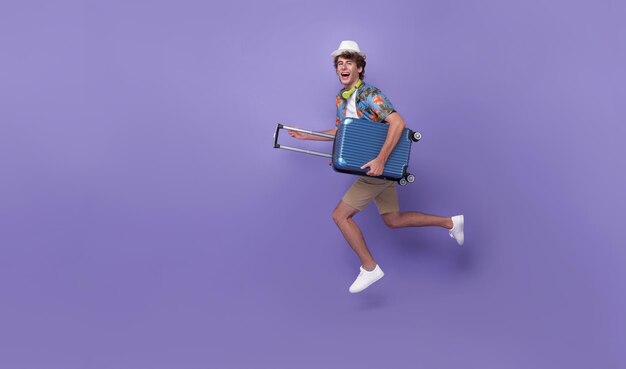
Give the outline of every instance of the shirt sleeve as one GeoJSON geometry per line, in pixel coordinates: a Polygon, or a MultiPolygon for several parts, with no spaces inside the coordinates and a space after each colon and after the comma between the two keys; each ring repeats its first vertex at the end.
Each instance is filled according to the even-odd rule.
{"type": "Polygon", "coordinates": [[[342,106],[341,108],[342,103],[341,99],[338,94],[336,97],[336,126],[339,126],[341,123],[341,112],[342,106]]]}
{"type": "Polygon", "coordinates": [[[367,103],[372,111],[377,117],[379,121],[383,121],[391,114],[396,111],[393,105],[389,99],[378,89],[373,89],[370,93],[366,95],[367,103]]]}

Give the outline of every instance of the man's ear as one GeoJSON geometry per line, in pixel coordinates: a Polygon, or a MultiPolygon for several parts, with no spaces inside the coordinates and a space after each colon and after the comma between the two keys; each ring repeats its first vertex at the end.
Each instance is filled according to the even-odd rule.
{"type": "Polygon", "coordinates": [[[363,68],[363,67],[359,67],[358,70],[359,75],[361,72],[362,74],[363,68]]]}

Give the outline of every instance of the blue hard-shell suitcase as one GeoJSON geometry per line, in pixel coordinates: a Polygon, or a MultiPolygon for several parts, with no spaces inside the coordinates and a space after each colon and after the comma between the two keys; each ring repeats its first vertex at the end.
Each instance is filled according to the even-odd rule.
{"type": "MultiPolygon", "coordinates": [[[[386,139],[389,124],[354,118],[346,118],[341,123],[338,128],[334,142],[333,153],[333,166],[336,171],[359,175],[365,175],[369,169],[361,169],[362,166],[377,157],[386,139]]],[[[410,151],[413,138],[411,130],[405,128],[395,147],[385,165],[383,173],[380,178],[398,181],[408,175],[407,169],[410,157],[410,151]]]]}
{"type": "MultiPolygon", "coordinates": [[[[333,168],[337,171],[357,175],[366,175],[368,169],[360,169],[363,165],[372,160],[378,155],[386,139],[389,124],[353,118],[345,118],[340,125],[335,136],[323,133],[278,124],[274,136],[274,147],[325,157],[332,158],[333,168]],[[323,137],[334,139],[332,155],[320,152],[291,147],[278,144],[278,137],[280,129],[287,129],[323,137]]],[[[398,181],[402,185],[415,180],[415,176],[407,172],[410,156],[411,143],[421,140],[421,133],[405,128],[399,140],[387,161],[381,178],[398,181]]]]}

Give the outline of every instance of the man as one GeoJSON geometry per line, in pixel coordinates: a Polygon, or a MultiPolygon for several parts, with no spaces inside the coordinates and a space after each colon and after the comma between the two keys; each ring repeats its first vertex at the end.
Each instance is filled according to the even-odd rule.
{"type": "MultiPolygon", "coordinates": [[[[333,219],[348,243],[361,261],[360,273],[348,290],[352,293],[361,292],[382,277],[384,273],[372,256],[358,226],[352,218],[373,200],[386,225],[391,228],[433,226],[448,228],[450,236],[462,245],[464,241],[464,215],[445,217],[415,212],[400,212],[396,189],[396,182],[374,177],[382,175],[386,162],[397,143],[405,126],[404,120],[395,110],[388,98],[377,88],[363,82],[366,63],[364,54],[355,41],[342,41],[338,49],[331,54],[334,59],[335,71],[343,87],[336,97],[337,113],[336,126],[346,117],[358,118],[389,124],[386,139],[377,157],[364,165],[362,169],[368,168],[367,177],[359,177],[346,193],[333,212],[333,219]]],[[[330,140],[325,138],[294,131],[288,131],[292,137],[307,140],[330,140]]],[[[336,135],[337,127],[323,132],[336,135]]]]}

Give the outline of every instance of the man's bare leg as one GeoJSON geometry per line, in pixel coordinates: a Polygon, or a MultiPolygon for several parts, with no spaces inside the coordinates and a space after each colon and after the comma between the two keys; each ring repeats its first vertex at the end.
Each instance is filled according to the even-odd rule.
{"type": "Polygon", "coordinates": [[[416,227],[433,226],[437,226],[450,229],[454,226],[451,218],[432,215],[416,212],[393,212],[391,213],[386,213],[381,215],[386,225],[391,228],[416,227]]]}
{"type": "Polygon", "coordinates": [[[347,242],[357,255],[361,262],[363,267],[367,270],[372,270],[375,268],[376,264],[366,244],[361,231],[356,223],[352,219],[354,215],[358,213],[358,210],[341,201],[339,203],[333,212],[333,219],[339,228],[347,242]]]}

